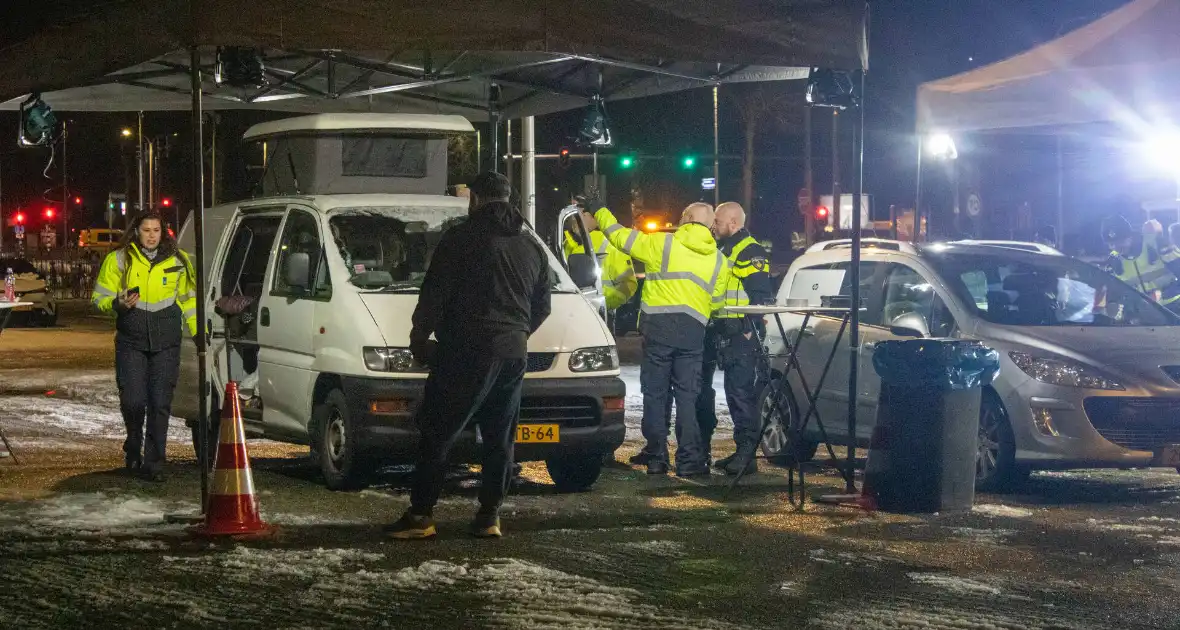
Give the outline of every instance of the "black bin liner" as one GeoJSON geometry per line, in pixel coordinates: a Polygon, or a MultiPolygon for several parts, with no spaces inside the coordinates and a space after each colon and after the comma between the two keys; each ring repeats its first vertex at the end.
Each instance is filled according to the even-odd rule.
{"type": "Polygon", "coordinates": [[[873,354],[873,364],[882,381],[877,417],[865,478],[866,490],[875,497],[878,508],[885,511],[917,513],[968,511],[973,503],[976,460],[978,452],[978,425],[982,386],[992,383],[999,370],[999,357],[995,350],[973,341],[933,339],[882,341],[873,354]]]}

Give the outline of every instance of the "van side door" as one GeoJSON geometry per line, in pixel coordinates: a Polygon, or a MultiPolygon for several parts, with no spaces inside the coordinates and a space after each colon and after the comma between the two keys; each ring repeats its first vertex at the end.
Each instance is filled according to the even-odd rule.
{"type": "Polygon", "coordinates": [[[324,253],[324,238],[319,215],[310,208],[292,204],[287,210],[258,316],[259,370],[259,391],[263,407],[263,423],[269,436],[305,439],[310,410],[308,403],[316,375],[314,368],[318,337],[317,308],[331,300],[332,286],[324,253]]]}

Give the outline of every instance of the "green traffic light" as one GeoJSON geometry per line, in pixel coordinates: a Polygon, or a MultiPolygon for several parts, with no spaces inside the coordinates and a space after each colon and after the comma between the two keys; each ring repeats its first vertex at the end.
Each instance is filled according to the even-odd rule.
{"type": "Polygon", "coordinates": [[[620,160],[620,167],[625,169],[633,167],[634,162],[634,158],[631,156],[623,156],[620,160]]]}
{"type": "Polygon", "coordinates": [[[688,156],[683,159],[683,166],[686,168],[692,168],[695,164],[695,157],[688,156]]]}

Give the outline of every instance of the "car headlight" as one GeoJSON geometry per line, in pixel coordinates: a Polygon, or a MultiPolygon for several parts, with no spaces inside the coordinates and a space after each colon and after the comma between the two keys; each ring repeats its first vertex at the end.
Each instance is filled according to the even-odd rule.
{"type": "Polygon", "coordinates": [[[618,354],[615,346],[583,348],[576,350],[570,355],[569,368],[571,372],[588,372],[607,371],[617,369],[619,365],[618,354]]]}
{"type": "Polygon", "coordinates": [[[415,362],[411,352],[408,348],[387,347],[363,347],[363,356],[366,367],[373,371],[410,373],[415,372],[424,373],[428,370],[415,362]]]}
{"type": "Polygon", "coordinates": [[[1062,386],[1104,390],[1125,390],[1122,384],[1085,365],[1071,360],[1051,358],[1031,355],[1026,353],[1013,351],[1008,354],[1018,367],[1032,378],[1045,383],[1062,386]]]}

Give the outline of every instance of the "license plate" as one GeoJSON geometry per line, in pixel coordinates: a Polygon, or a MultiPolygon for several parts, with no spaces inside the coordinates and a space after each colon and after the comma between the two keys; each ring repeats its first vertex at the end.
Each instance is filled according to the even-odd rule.
{"type": "Polygon", "coordinates": [[[515,443],[558,443],[560,439],[559,425],[555,424],[521,424],[516,427],[515,443]]]}
{"type": "Polygon", "coordinates": [[[1157,465],[1165,467],[1180,467],[1180,445],[1170,445],[1165,447],[1157,454],[1156,459],[1157,465]]]}

